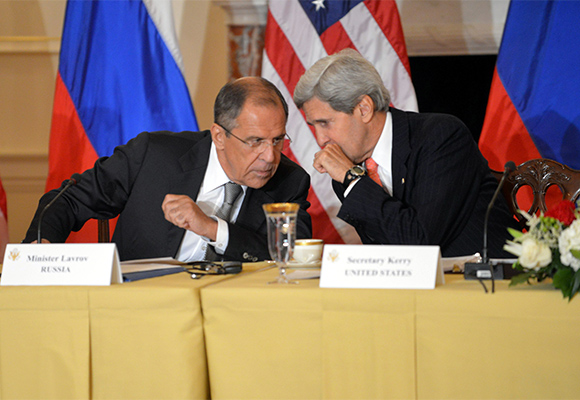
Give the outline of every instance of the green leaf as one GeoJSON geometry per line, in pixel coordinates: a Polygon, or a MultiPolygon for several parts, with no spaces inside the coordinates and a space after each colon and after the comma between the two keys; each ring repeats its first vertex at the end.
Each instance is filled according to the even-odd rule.
{"type": "Polygon", "coordinates": [[[509,286],[513,286],[527,282],[529,283],[529,279],[534,277],[535,273],[534,271],[529,271],[515,276],[511,278],[511,280],[509,286]]]}
{"type": "Polygon", "coordinates": [[[518,238],[522,236],[523,234],[522,232],[512,228],[507,227],[508,231],[512,236],[514,238],[518,238]]]}
{"type": "Polygon", "coordinates": [[[570,301],[579,290],[580,288],[580,270],[576,271],[573,277],[571,292],[569,297],[570,301]]]}
{"type": "Polygon", "coordinates": [[[571,299],[573,282],[574,276],[575,275],[573,269],[568,267],[560,269],[554,274],[553,279],[553,283],[554,287],[561,290],[565,298],[567,297],[571,299]]]}
{"type": "Polygon", "coordinates": [[[580,250],[575,249],[571,249],[570,251],[573,256],[578,259],[580,259],[580,250]]]}

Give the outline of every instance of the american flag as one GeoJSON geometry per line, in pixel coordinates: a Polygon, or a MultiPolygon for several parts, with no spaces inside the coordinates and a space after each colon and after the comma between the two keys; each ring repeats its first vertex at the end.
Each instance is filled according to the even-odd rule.
{"type": "Polygon", "coordinates": [[[295,87],[302,74],[319,59],[348,47],[356,49],[377,68],[392,96],[391,102],[395,108],[417,112],[417,102],[410,75],[410,68],[401,24],[395,0],[270,0],[265,37],[262,76],[275,84],[285,96],[290,108],[287,130],[292,142],[287,155],[308,171],[312,179],[312,187],[308,198],[312,205],[309,211],[313,219],[313,237],[324,239],[326,243],[360,243],[360,239],[353,228],[336,217],[340,204],[331,187],[331,178],[326,174],[320,174],[312,166],[314,154],[321,149],[316,142],[314,134],[307,124],[302,113],[295,107],[292,98],[295,87]]]}

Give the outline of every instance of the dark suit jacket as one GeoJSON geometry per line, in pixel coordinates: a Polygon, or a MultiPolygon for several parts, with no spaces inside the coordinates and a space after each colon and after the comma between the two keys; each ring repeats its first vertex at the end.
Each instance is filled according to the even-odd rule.
{"type": "MultiPolygon", "coordinates": [[[[355,227],[364,244],[423,244],[440,245],[443,256],[460,256],[482,251],[484,218],[487,207],[497,186],[497,180],[491,175],[487,162],[481,154],[467,127],[458,119],[449,115],[405,112],[391,108],[393,123],[393,143],[392,158],[393,192],[392,197],[368,177],[362,177],[345,199],[342,185],[333,181],[333,188],[343,203],[337,216],[355,227]]],[[[513,257],[502,250],[505,240],[512,237],[507,233],[507,226],[519,229],[500,194],[490,214],[488,232],[489,256],[494,257],[513,257]]]]}
{"type": "MultiPolygon", "coordinates": [[[[42,236],[52,242],[64,242],[71,231],[78,231],[89,218],[111,218],[120,215],[112,240],[116,243],[122,260],[158,257],[175,257],[186,230],[177,227],[165,219],[161,206],[166,194],[184,194],[196,200],[207,166],[211,141],[210,131],[174,133],[170,132],[142,133],[126,145],[117,147],[112,156],[99,159],[93,168],[83,173],[79,184],[70,188],[56,203],[49,208],[43,219],[42,236]]],[[[306,209],[310,206],[306,199],[310,185],[310,176],[301,168],[283,155],[277,172],[265,186],[259,189],[248,188],[236,222],[229,224],[229,241],[224,258],[230,260],[252,261],[269,258],[265,215],[261,204],[275,202],[295,202],[301,204],[297,225],[297,237],[302,238],[311,237],[311,221],[306,209]]],[[[39,211],[57,194],[56,190],[44,195],[25,239],[26,243],[35,240],[39,211]]]]}

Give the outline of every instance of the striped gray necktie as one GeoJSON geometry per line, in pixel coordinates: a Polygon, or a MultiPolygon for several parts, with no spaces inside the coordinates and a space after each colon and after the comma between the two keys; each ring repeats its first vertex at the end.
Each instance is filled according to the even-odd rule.
{"type": "MultiPolygon", "coordinates": [[[[233,206],[235,202],[242,192],[242,187],[234,182],[229,182],[225,184],[224,189],[225,189],[224,200],[221,206],[218,210],[215,215],[219,218],[225,221],[230,222],[232,214],[233,206]]],[[[204,259],[208,261],[216,260],[220,258],[215,252],[212,246],[208,244],[206,250],[205,254],[204,259]]]]}

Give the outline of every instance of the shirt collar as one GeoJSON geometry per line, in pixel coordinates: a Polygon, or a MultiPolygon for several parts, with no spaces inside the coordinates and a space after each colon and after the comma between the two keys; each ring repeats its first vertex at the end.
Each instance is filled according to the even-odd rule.
{"type": "Polygon", "coordinates": [[[379,166],[379,174],[389,193],[393,193],[392,174],[392,153],[393,131],[392,115],[390,111],[387,110],[385,122],[381,135],[372,153],[371,157],[379,166]]]}
{"type": "MultiPolygon", "coordinates": [[[[210,150],[209,158],[207,167],[202,185],[199,193],[202,194],[208,193],[222,186],[228,182],[230,182],[230,180],[223,169],[220,163],[217,155],[217,151],[214,143],[212,142],[210,150]]],[[[245,193],[247,187],[242,185],[242,187],[245,193]]]]}

